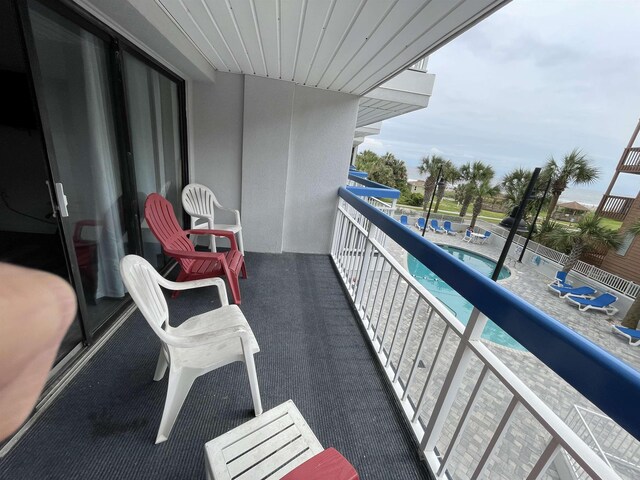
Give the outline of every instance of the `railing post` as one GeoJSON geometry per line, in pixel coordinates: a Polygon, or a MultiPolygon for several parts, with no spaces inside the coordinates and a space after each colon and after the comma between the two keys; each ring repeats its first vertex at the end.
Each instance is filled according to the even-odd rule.
{"type": "Polygon", "coordinates": [[[444,381],[425,430],[425,433],[420,443],[420,451],[424,454],[433,450],[442,431],[457,394],[473,356],[473,351],[467,346],[470,341],[479,339],[488,319],[475,307],[472,312],[444,381]]]}
{"type": "Polygon", "coordinates": [[[356,308],[360,308],[361,301],[364,293],[367,276],[373,249],[371,241],[372,235],[375,232],[376,228],[373,223],[369,222],[369,229],[367,233],[367,238],[365,241],[365,247],[363,253],[363,259],[359,273],[358,284],[356,288],[356,294],[354,301],[356,308]]]}

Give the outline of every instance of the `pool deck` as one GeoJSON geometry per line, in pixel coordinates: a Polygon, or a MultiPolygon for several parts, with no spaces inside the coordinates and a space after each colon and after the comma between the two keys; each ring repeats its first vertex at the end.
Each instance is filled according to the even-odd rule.
{"type": "MultiPolygon", "coordinates": [[[[626,340],[611,333],[611,324],[622,321],[621,315],[610,317],[600,312],[579,312],[577,308],[551,291],[547,286],[552,280],[542,275],[534,268],[509,257],[505,263],[512,275],[499,283],[503,286],[609,352],[636,370],[640,371],[640,348],[629,346],[626,340]]],[[[576,405],[599,411],[596,407],[529,352],[516,350],[485,340],[486,345],[537,395],[562,419],[567,419],[576,405]]],[[[489,241],[485,244],[463,242],[461,234],[451,236],[427,232],[425,238],[439,244],[446,244],[469,250],[497,260],[501,252],[501,247],[489,241]]],[[[530,450],[542,445],[537,422],[523,417],[524,425],[530,424],[530,428],[520,428],[513,432],[509,443],[524,445],[530,450]]],[[[505,453],[502,472],[492,471],[496,478],[520,478],[524,471],[519,471],[520,465],[527,465],[526,451],[505,453]]],[[[483,404],[483,416],[488,423],[496,422],[509,399],[509,395],[497,392],[494,400],[483,404]]],[[[485,449],[487,439],[480,435],[465,442],[461,449],[473,458],[485,449]]],[[[387,238],[386,248],[406,268],[406,251],[387,238]]],[[[428,364],[431,360],[424,354],[424,363],[428,364]]],[[[459,471],[463,475],[472,473],[459,471]]]]}

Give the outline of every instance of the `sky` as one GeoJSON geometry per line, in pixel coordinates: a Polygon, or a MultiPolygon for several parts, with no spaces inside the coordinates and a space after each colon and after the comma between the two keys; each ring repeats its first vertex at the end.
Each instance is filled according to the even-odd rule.
{"type": "MultiPolygon", "coordinates": [[[[437,76],[428,108],[384,121],[380,135],[367,137],[358,150],[370,149],[380,154],[390,152],[407,164],[410,178],[417,178],[414,168],[424,156],[434,153],[451,159],[457,166],[469,161],[481,160],[492,165],[497,173],[497,180],[513,168],[542,166],[551,155],[558,160],[576,147],[582,150],[601,171],[600,178],[592,185],[569,189],[562,199],[596,203],[606,189],[640,116],[640,0],[515,0],[435,52],[429,59],[428,70],[437,76]]],[[[640,189],[640,175],[621,175],[612,193],[635,197],[640,189]]]]}

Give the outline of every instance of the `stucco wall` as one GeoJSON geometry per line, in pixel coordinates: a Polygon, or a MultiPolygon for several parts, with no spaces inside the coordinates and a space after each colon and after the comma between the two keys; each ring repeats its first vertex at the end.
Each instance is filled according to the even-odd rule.
{"type": "Polygon", "coordinates": [[[192,168],[190,173],[191,181],[204,184],[213,190],[220,202],[227,208],[241,209],[242,148],[244,80],[241,75],[218,73],[215,83],[193,82],[191,86],[191,113],[188,124],[192,138],[190,155],[192,168]]]}
{"type": "Polygon", "coordinates": [[[210,186],[224,206],[241,209],[244,242],[246,251],[324,253],[329,252],[338,188],[346,182],[358,104],[357,96],[298,86],[290,82],[259,77],[219,73],[215,83],[192,83],[190,91],[191,112],[189,118],[191,134],[192,180],[210,186]]]}
{"type": "Polygon", "coordinates": [[[283,228],[285,212],[285,196],[288,170],[292,112],[294,97],[294,83],[251,76],[245,76],[245,89],[242,180],[242,209],[245,250],[280,253],[283,245],[283,228]]]}
{"type": "Polygon", "coordinates": [[[318,253],[329,253],[330,243],[337,202],[337,191],[340,186],[345,184],[349,166],[359,97],[330,91],[297,86],[295,92],[285,216],[283,250],[291,252],[318,253]]]}

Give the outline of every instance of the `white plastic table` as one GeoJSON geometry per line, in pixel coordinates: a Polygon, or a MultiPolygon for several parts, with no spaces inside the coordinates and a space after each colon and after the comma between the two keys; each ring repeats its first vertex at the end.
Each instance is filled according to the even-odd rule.
{"type": "Polygon", "coordinates": [[[479,240],[485,238],[485,234],[477,233],[473,232],[472,234],[471,232],[472,237],[472,241],[474,242],[479,240]]]}
{"type": "Polygon", "coordinates": [[[210,441],[205,444],[205,457],[208,480],[242,480],[263,478],[270,474],[269,479],[279,479],[304,462],[324,450],[322,446],[296,407],[291,399],[284,403],[210,441]]]}

